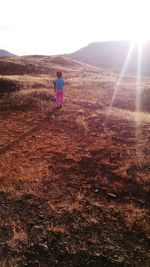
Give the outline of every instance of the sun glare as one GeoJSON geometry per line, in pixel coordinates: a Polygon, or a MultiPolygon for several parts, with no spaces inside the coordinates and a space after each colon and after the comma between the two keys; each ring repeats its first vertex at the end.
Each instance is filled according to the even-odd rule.
{"type": "Polygon", "coordinates": [[[135,104],[136,108],[135,113],[135,121],[136,127],[135,131],[136,131],[135,135],[136,139],[136,149],[137,155],[141,155],[142,154],[142,150],[140,146],[140,141],[142,137],[141,124],[139,113],[141,110],[141,83],[142,63],[142,52],[144,48],[144,44],[146,43],[146,39],[141,37],[142,38],[137,38],[131,41],[131,44],[128,51],[123,67],[121,71],[117,82],[114,91],[109,108],[108,107],[107,118],[107,122],[108,120],[110,115],[113,107],[113,104],[117,95],[117,93],[121,85],[123,77],[124,77],[128,64],[132,54],[132,51],[134,51],[134,49],[137,49],[137,62],[136,81],[136,95],[135,104]]]}
{"type": "Polygon", "coordinates": [[[142,49],[145,44],[146,44],[148,40],[145,38],[144,39],[141,35],[141,37],[139,37],[135,39],[132,40],[132,44],[133,42],[134,46],[138,46],[139,47],[138,50],[139,48],[142,49]]]}
{"type": "Polygon", "coordinates": [[[123,66],[122,70],[119,76],[119,78],[116,84],[116,86],[114,90],[114,91],[111,101],[109,108],[108,107],[107,117],[107,119],[110,114],[113,106],[114,101],[116,97],[117,92],[120,86],[126,70],[130,57],[134,47],[135,43],[132,41],[127,54],[126,59],[123,66]]]}
{"type": "Polygon", "coordinates": [[[136,110],[135,114],[136,130],[136,149],[137,155],[141,155],[142,153],[142,151],[140,147],[140,141],[142,137],[141,124],[139,116],[139,112],[141,111],[141,71],[142,65],[141,61],[142,55],[143,43],[142,41],[138,41],[138,54],[137,69],[136,86],[136,110]]]}

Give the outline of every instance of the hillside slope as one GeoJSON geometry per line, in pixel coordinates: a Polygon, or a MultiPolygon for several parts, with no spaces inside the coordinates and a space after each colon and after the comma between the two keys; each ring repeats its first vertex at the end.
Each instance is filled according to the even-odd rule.
{"type": "MultiPolygon", "coordinates": [[[[127,55],[131,45],[131,42],[127,41],[113,41],[109,42],[99,42],[90,44],[87,46],[71,54],[70,57],[77,60],[99,67],[102,67],[112,69],[112,70],[121,72],[122,69],[127,57],[127,55]]],[[[143,45],[141,61],[141,73],[144,75],[150,75],[150,42],[148,42],[144,44],[143,45]]],[[[137,66],[139,50],[138,49],[138,44],[135,44],[135,45],[130,55],[130,57],[128,63],[126,67],[126,73],[136,74],[137,70],[137,66]]]]}
{"type": "MultiPolygon", "coordinates": [[[[149,243],[149,220],[150,216],[149,201],[150,177],[149,178],[150,154],[149,144],[150,138],[150,114],[142,112],[136,110],[136,77],[126,76],[123,80],[116,94],[116,98],[113,104],[111,103],[118,79],[117,74],[77,62],[66,61],[60,57],[52,59],[53,63],[47,67],[48,74],[39,74],[35,73],[19,75],[4,75],[0,78],[19,84],[19,90],[12,94],[8,93],[0,100],[0,123],[1,127],[0,144],[0,217],[0,266],[7,267],[20,267],[24,266],[35,267],[70,267],[86,266],[93,267],[148,267],[150,262],[149,243]],[[63,70],[65,81],[65,100],[63,109],[56,109],[54,100],[53,83],[54,73],[58,68],[63,70]]],[[[48,59],[41,57],[29,57],[15,64],[31,64],[42,69],[48,59]]],[[[142,78],[143,90],[150,91],[150,79],[142,78]]]]}
{"type": "MultiPolygon", "coordinates": [[[[30,75],[35,74],[50,74],[54,75],[56,71],[60,69],[68,73],[74,72],[74,68],[80,70],[80,68],[85,69],[87,64],[83,64],[83,63],[64,56],[44,56],[34,55],[32,56],[23,56],[11,58],[0,58],[0,75],[22,75],[26,74],[30,75]]],[[[89,70],[94,71],[98,71],[97,68],[87,66],[89,70]]]]}

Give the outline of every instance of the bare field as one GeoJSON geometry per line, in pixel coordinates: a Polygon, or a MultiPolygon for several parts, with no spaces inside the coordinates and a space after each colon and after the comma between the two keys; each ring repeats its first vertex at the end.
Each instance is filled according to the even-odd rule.
{"type": "Polygon", "coordinates": [[[3,95],[0,101],[0,151],[1,155],[0,168],[0,252],[1,266],[57,266],[73,267],[84,266],[96,267],[103,266],[117,266],[148,267],[150,260],[149,245],[150,237],[149,196],[150,174],[150,120],[149,105],[150,79],[144,77],[141,82],[141,110],[136,111],[136,82],[135,77],[126,77],[121,84],[112,103],[111,102],[118,78],[117,74],[66,59],[62,62],[60,57],[51,59],[38,57],[32,58],[21,58],[16,64],[27,64],[27,60],[40,71],[46,63],[51,73],[32,73],[32,75],[17,72],[13,75],[1,75],[0,80],[4,79],[19,84],[19,89],[11,93],[3,95]],[[63,70],[66,83],[64,108],[58,110],[55,108],[54,97],[52,86],[53,72],[59,68],[63,70]]]}

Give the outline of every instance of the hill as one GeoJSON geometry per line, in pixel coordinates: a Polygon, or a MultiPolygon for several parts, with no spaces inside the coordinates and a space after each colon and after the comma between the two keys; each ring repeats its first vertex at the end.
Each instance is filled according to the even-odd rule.
{"type": "MultiPolygon", "coordinates": [[[[29,74],[27,75],[36,74],[52,74],[54,75],[57,70],[57,69],[61,69],[67,72],[69,72],[73,71],[78,68],[78,69],[83,68],[84,64],[83,63],[64,56],[45,56],[34,55],[30,56],[26,56],[14,57],[0,58],[0,75],[18,75],[29,74]]],[[[91,66],[91,68],[89,65],[89,70],[90,68],[92,72],[96,69],[95,68],[91,66]]]]}
{"type": "Polygon", "coordinates": [[[1,49],[0,50],[0,57],[11,57],[16,56],[16,55],[9,52],[5,50],[1,49]]]}
{"type": "Polygon", "coordinates": [[[37,266],[46,267],[68,266],[111,267],[148,267],[150,262],[149,243],[149,195],[150,183],[149,170],[150,162],[149,137],[150,121],[149,106],[150,78],[142,78],[142,85],[140,98],[142,103],[142,112],[135,103],[139,98],[136,77],[126,75],[118,88],[118,81],[119,75],[111,71],[95,67],[63,57],[30,56],[1,60],[1,72],[6,62],[8,73],[0,75],[0,84],[2,85],[3,95],[0,99],[0,123],[1,127],[0,142],[0,251],[0,266],[7,267],[37,266]],[[62,70],[65,80],[65,100],[63,109],[56,109],[53,88],[53,81],[56,70],[62,70]],[[114,92],[117,87],[117,91],[114,99],[114,92]]]}
{"type": "MultiPolygon", "coordinates": [[[[113,41],[111,42],[98,42],[90,44],[87,46],[71,54],[70,57],[77,60],[99,67],[101,67],[111,69],[118,72],[121,72],[127,57],[127,55],[131,45],[131,42],[127,41],[113,41]]],[[[143,46],[142,52],[141,63],[141,71],[142,75],[149,76],[150,74],[150,41],[147,41],[143,46]]],[[[130,57],[128,63],[126,67],[126,73],[135,74],[137,73],[137,69],[138,55],[139,53],[138,48],[138,44],[135,44],[135,45],[130,55],[130,57]]]]}

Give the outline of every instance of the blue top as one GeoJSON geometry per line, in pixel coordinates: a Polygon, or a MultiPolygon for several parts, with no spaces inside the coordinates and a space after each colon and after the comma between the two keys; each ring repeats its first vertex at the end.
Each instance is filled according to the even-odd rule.
{"type": "Polygon", "coordinates": [[[58,78],[54,80],[54,85],[55,89],[62,90],[64,89],[64,79],[62,78],[58,78]]]}

